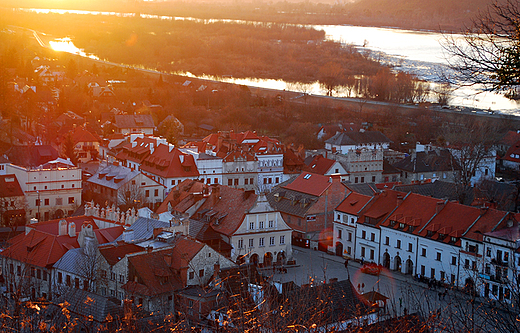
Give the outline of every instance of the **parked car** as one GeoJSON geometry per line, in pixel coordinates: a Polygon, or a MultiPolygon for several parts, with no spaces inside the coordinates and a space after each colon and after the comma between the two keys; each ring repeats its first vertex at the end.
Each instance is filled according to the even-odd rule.
{"type": "Polygon", "coordinates": [[[381,265],[378,265],[374,263],[366,263],[360,268],[362,273],[364,273],[374,275],[379,275],[381,271],[382,268],[381,265]]]}

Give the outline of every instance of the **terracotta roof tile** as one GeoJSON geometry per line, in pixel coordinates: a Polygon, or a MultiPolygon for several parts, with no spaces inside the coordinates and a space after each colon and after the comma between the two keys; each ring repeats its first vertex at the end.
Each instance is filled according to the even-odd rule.
{"type": "Polygon", "coordinates": [[[330,177],[312,173],[308,172],[304,172],[284,186],[283,188],[316,196],[320,196],[331,186],[332,182],[330,177]]]}

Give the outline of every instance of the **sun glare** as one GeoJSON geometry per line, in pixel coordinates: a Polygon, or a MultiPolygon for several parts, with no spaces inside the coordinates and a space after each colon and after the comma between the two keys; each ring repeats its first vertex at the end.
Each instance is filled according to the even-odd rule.
{"type": "Polygon", "coordinates": [[[52,41],[49,42],[50,47],[55,51],[59,51],[76,54],[80,54],[81,50],[76,47],[69,38],[62,38],[64,39],[59,39],[52,41]]]}

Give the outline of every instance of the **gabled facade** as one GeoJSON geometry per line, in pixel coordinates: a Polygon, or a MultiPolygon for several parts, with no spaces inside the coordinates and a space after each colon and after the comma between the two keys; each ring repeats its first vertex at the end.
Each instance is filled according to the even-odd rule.
{"type": "Polygon", "coordinates": [[[361,212],[373,198],[373,197],[354,192],[350,192],[347,196],[336,208],[334,212],[333,246],[329,248],[339,256],[343,256],[354,257],[357,221],[361,212]]]}
{"type": "Polygon", "coordinates": [[[293,243],[296,242],[301,245],[314,248],[332,246],[332,243],[328,244],[325,240],[328,237],[332,238],[333,221],[335,208],[346,196],[350,192],[345,185],[341,182],[339,177],[331,177],[305,172],[298,176],[276,187],[269,193],[266,196],[269,202],[274,209],[281,212],[283,220],[293,229],[293,243]]]}
{"type": "Polygon", "coordinates": [[[86,163],[94,159],[97,159],[99,155],[99,147],[100,143],[98,138],[97,138],[88,130],[81,126],[76,126],[71,136],[74,143],[74,150],[79,162],[86,163]]]}
{"type": "Polygon", "coordinates": [[[292,248],[291,241],[292,229],[285,223],[280,212],[273,209],[267,200],[264,195],[259,195],[253,207],[247,211],[240,225],[237,230],[233,232],[230,238],[230,243],[233,247],[231,259],[238,263],[247,262],[256,264],[260,263],[264,266],[270,266],[274,264],[283,265],[287,259],[292,258],[292,248]]]}
{"type": "Polygon", "coordinates": [[[309,168],[311,172],[319,174],[328,176],[335,175],[339,175],[343,181],[349,180],[348,173],[344,167],[338,161],[326,158],[321,155],[315,155],[317,156],[307,158],[306,163],[309,168]]]}

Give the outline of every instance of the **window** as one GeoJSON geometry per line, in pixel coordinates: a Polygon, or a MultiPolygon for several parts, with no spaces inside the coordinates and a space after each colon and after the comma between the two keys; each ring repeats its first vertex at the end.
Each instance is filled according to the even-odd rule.
{"type": "Polygon", "coordinates": [[[237,178],[238,179],[234,179],[234,185],[237,186],[239,185],[239,179],[237,178]]]}
{"type": "Polygon", "coordinates": [[[111,272],[111,278],[110,279],[114,281],[116,280],[116,274],[113,272],[111,272]]]}
{"type": "Polygon", "coordinates": [[[101,276],[102,278],[106,278],[107,274],[107,271],[105,270],[101,270],[101,276]]]}
{"type": "Polygon", "coordinates": [[[438,252],[436,254],[436,259],[437,261],[441,261],[441,254],[442,253],[438,252]]]}
{"type": "Polygon", "coordinates": [[[47,281],[48,277],[47,273],[48,275],[47,271],[44,270],[43,273],[43,280],[46,281],[47,281]]]}
{"type": "Polygon", "coordinates": [[[36,272],[37,274],[36,275],[37,279],[41,279],[41,270],[39,269],[38,268],[36,272]]]}
{"type": "Polygon", "coordinates": [[[40,206],[41,201],[39,200],[41,199],[36,199],[36,206],[40,206]]]}
{"type": "Polygon", "coordinates": [[[423,265],[421,265],[421,269],[420,272],[421,270],[421,275],[424,276],[425,276],[425,266],[423,265]]]}
{"type": "Polygon", "coordinates": [[[259,238],[259,246],[262,247],[264,246],[264,238],[262,237],[263,238],[259,238]]]}
{"type": "Polygon", "coordinates": [[[232,186],[233,184],[233,180],[232,179],[228,179],[228,186],[232,186]]]}
{"type": "Polygon", "coordinates": [[[275,244],[275,237],[270,237],[270,246],[274,246],[275,244]]]}
{"type": "Polygon", "coordinates": [[[254,222],[250,222],[249,227],[250,230],[254,230],[255,228],[255,223],[254,222]]]}
{"type": "Polygon", "coordinates": [[[340,229],[338,229],[338,239],[342,239],[342,230],[340,229]]]}
{"type": "Polygon", "coordinates": [[[432,279],[435,278],[435,269],[433,268],[431,268],[431,276],[430,276],[432,279]]]}
{"type": "Polygon", "coordinates": [[[269,228],[273,228],[274,226],[274,221],[272,220],[271,219],[268,223],[269,228]]]}
{"type": "Polygon", "coordinates": [[[421,251],[421,256],[426,257],[426,248],[422,248],[421,251]]]}
{"type": "Polygon", "coordinates": [[[409,243],[408,246],[408,252],[412,252],[413,251],[413,247],[412,243],[409,243]]]}
{"type": "Polygon", "coordinates": [[[508,263],[509,257],[509,252],[504,252],[504,262],[507,263],[508,263]]]}
{"type": "Polygon", "coordinates": [[[119,281],[120,283],[124,283],[124,275],[123,274],[119,274],[119,281]]]}
{"type": "Polygon", "coordinates": [[[469,261],[470,260],[466,259],[464,264],[464,268],[467,269],[469,269],[469,261]]]}
{"type": "Polygon", "coordinates": [[[348,238],[347,239],[348,241],[352,241],[352,234],[350,231],[348,234],[348,238]]]}
{"type": "Polygon", "coordinates": [[[159,190],[157,189],[154,190],[154,195],[155,197],[159,196],[159,190]]]}
{"type": "Polygon", "coordinates": [[[389,245],[389,238],[387,235],[385,238],[385,245],[389,245]]]}
{"type": "Polygon", "coordinates": [[[248,181],[247,177],[244,181],[244,184],[247,185],[248,185],[248,181]]]}
{"type": "Polygon", "coordinates": [[[487,257],[491,257],[491,249],[489,246],[486,250],[486,255],[487,257]]]}
{"type": "Polygon", "coordinates": [[[475,271],[477,270],[477,266],[476,261],[472,261],[472,270],[475,271]]]}
{"type": "Polygon", "coordinates": [[[281,236],[280,237],[280,244],[285,244],[285,236],[283,235],[281,236]]]}
{"type": "Polygon", "coordinates": [[[349,245],[347,249],[347,254],[350,255],[351,255],[351,248],[349,245]]]}
{"type": "Polygon", "coordinates": [[[66,285],[70,287],[71,287],[72,282],[71,281],[71,276],[67,274],[66,277],[66,285]]]}
{"type": "Polygon", "coordinates": [[[110,295],[113,297],[115,297],[115,290],[111,289],[110,290],[110,295]]]}
{"type": "Polygon", "coordinates": [[[374,250],[372,249],[370,249],[370,260],[374,260],[374,250]]]}
{"type": "Polygon", "coordinates": [[[486,264],[485,267],[485,273],[486,275],[490,275],[491,273],[491,268],[489,264],[486,264]]]}
{"type": "Polygon", "coordinates": [[[451,265],[457,265],[457,258],[454,256],[452,256],[451,261],[451,265]]]}
{"type": "Polygon", "coordinates": [[[249,246],[250,248],[254,246],[254,239],[249,239],[249,246]]]}
{"type": "Polygon", "coordinates": [[[363,230],[362,233],[362,239],[365,239],[366,237],[366,231],[363,230]]]}
{"type": "Polygon", "coordinates": [[[148,197],[150,196],[150,192],[151,191],[147,190],[145,192],[145,197],[149,198],[148,197]]]}
{"type": "Polygon", "coordinates": [[[194,272],[192,271],[190,272],[189,273],[189,279],[194,279],[194,272]]]}
{"type": "Polygon", "coordinates": [[[204,269],[200,269],[199,272],[199,277],[202,277],[200,278],[204,277],[204,269]]]}
{"type": "Polygon", "coordinates": [[[264,227],[264,222],[263,221],[259,221],[259,229],[263,229],[264,227]]]}
{"type": "Polygon", "coordinates": [[[78,289],[80,288],[80,282],[79,278],[75,278],[74,281],[75,288],[78,289]]]}
{"type": "Polygon", "coordinates": [[[74,204],[75,200],[74,197],[68,197],[68,204],[74,204]]]}
{"type": "Polygon", "coordinates": [[[400,249],[401,247],[401,240],[397,240],[396,244],[396,248],[400,249]]]}
{"type": "Polygon", "coordinates": [[[440,272],[440,277],[441,281],[444,281],[445,279],[445,272],[443,271],[440,272]]]}
{"type": "Polygon", "coordinates": [[[243,248],[243,240],[241,239],[239,240],[238,241],[238,247],[239,249],[243,248]]]}
{"type": "Polygon", "coordinates": [[[21,276],[21,266],[18,265],[17,268],[17,276],[21,276]]]}
{"type": "Polygon", "coordinates": [[[361,256],[364,257],[365,257],[365,247],[361,247],[361,256]]]}
{"type": "Polygon", "coordinates": [[[214,178],[214,184],[218,184],[218,178],[214,178]]]}
{"type": "Polygon", "coordinates": [[[375,241],[375,233],[371,233],[371,241],[375,241]]]}
{"type": "Polygon", "coordinates": [[[44,205],[47,206],[50,204],[50,200],[47,198],[45,199],[44,200],[44,205]]]}

